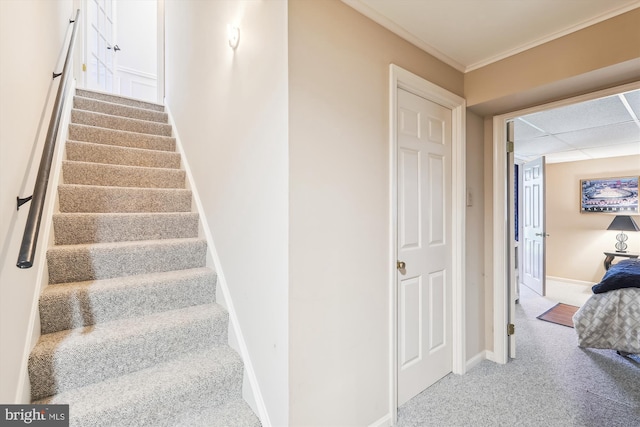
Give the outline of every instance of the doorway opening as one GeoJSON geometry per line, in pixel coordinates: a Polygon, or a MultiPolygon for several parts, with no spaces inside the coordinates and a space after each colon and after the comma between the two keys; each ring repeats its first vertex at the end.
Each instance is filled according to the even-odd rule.
{"type": "Polygon", "coordinates": [[[607,226],[611,219],[605,215],[580,214],[580,175],[617,175],[621,169],[617,166],[632,156],[640,155],[638,136],[638,106],[640,82],[630,84],[541,106],[494,117],[493,217],[494,322],[496,333],[494,337],[494,356],[497,363],[506,363],[510,354],[515,357],[515,336],[499,333],[503,324],[505,332],[515,306],[517,296],[516,265],[520,265],[518,275],[522,275],[522,256],[516,262],[514,254],[514,210],[509,208],[508,202],[513,182],[509,183],[508,174],[509,157],[506,150],[507,122],[513,122],[520,127],[521,140],[518,148],[518,130],[514,134],[516,157],[523,161],[545,154],[552,164],[590,162],[594,164],[608,151],[616,148],[619,162],[600,171],[584,172],[577,170],[558,172],[560,168],[555,166],[558,184],[553,186],[554,198],[564,198],[566,212],[552,207],[547,209],[552,228],[547,227],[543,233],[548,233],[547,242],[553,239],[566,249],[560,256],[556,251],[544,254],[546,259],[552,267],[549,276],[560,277],[567,274],[560,263],[566,261],[568,255],[581,257],[581,271],[589,276],[579,276],[578,280],[597,282],[602,271],[602,249],[606,250],[607,226]],[[581,243],[575,243],[563,232],[576,228],[580,230],[581,243]],[[618,113],[627,115],[627,120],[606,124],[618,113]],[[571,226],[557,225],[558,219],[572,221],[571,226]],[[582,128],[570,129],[577,121],[584,123],[582,128]],[[550,125],[549,129],[544,128],[545,121],[550,125]],[[558,146],[563,144],[565,148],[559,150],[558,146]]]}
{"type": "Polygon", "coordinates": [[[164,18],[164,0],[81,0],[83,39],[83,48],[78,51],[81,68],[77,71],[79,86],[87,89],[115,94],[151,102],[161,103],[164,96],[163,58],[164,18]]]}

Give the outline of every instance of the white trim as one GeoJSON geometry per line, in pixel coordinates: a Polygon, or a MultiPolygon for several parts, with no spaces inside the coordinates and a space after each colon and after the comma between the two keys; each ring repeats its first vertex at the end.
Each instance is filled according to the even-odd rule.
{"type": "Polygon", "coordinates": [[[157,76],[151,73],[141,71],[137,70],[131,68],[118,65],[116,68],[116,71],[122,72],[133,75],[141,77],[152,80],[157,80],[157,76]]]}
{"type": "Polygon", "coordinates": [[[465,157],[466,100],[394,64],[390,64],[389,127],[389,153],[390,161],[389,192],[390,196],[389,207],[390,225],[389,223],[390,249],[389,257],[390,335],[390,373],[390,417],[394,425],[397,417],[397,279],[395,266],[397,257],[397,89],[402,88],[452,110],[452,115],[452,247],[452,275],[453,293],[452,297],[453,361],[452,373],[461,374],[466,373],[465,322],[465,214],[466,210],[465,197],[466,182],[465,157]]]}
{"type": "Polygon", "coordinates": [[[214,266],[217,276],[217,283],[216,288],[220,290],[224,298],[224,305],[229,313],[230,332],[230,336],[236,337],[234,343],[237,344],[237,349],[244,364],[244,371],[250,385],[255,405],[261,422],[264,427],[271,427],[271,423],[255,372],[244,337],[240,328],[237,316],[217,251],[214,242],[212,234],[207,222],[197,189],[172,115],[168,106],[165,106],[165,110],[168,114],[168,118],[173,130],[173,136],[176,140],[176,149],[181,154],[182,166],[185,171],[188,184],[192,193],[196,210],[200,215],[201,228],[207,242],[210,259],[214,266]]]}
{"type": "Polygon", "coordinates": [[[639,3],[633,3],[626,6],[609,11],[586,20],[580,23],[537,39],[505,51],[469,65],[464,70],[465,73],[475,70],[499,61],[560,38],[607,20],[640,7],[639,3]]]}
{"type": "Polygon", "coordinates": [[[578,103],[634,90],[640,89],[640,81],[558,101],[493,117],[493,232],[492,236],[493,250],[493,333],[494,337],[492,358],[495,362],[503,364],[508,361],[508,350],[506,328],[508,317],[507,268],[508,264],[507,259],[508,254],[507,229],[508,219],[506,191],[507,179],[507,160],[505,143],[506,139],[506,122],[521,116],[546,110],[578,103]]]}
{"type": "Polygon", "coordinates": [[[485,350],[479,353],[470,359],[466,362],[466,370],[468,371],[470,370],[488,358],[487,355],[488,352],[485,350]]]}
{"type": "Polygon", "coordinates": [[[604,13],[567,28],[523,44],[515,48],[509,49],[471,64],[465,65],[449,56],[407,30],[397,23],[369,6],[361,0],[343,0],[341,1],[368,18],[375,22],[412,44],[450,66],[461,72],[466,73],[483,67],[560,38],[640,7],[637,2],[604,13]]]}
{"type": "Polygon", "coordinates": [[[570,284],[580,285],[584,286],[588,286],[590,287],[594,285],[594,283],[592,282],[573,279],[564,278],[562,277],[552,276],[546,275],[547,280],[558,281],[564,282],[570,284]]]}
{"type": "Polygon", "coordinates": [[[41,227],[39,235],[40,244],[36,248],[36,253],[34,258],[37,270],[35,281],[36,285],[32,298],[29,320],[27,327],[27,339],[24,347],[19,380],[16,388],[15,403],[22,404],[30,402],[30,386],[28,372],[28,362],[31,351],[37,342],[41,335],[39,311],[39,297],[48,284],[48,272],[46,258],[46,252],[53,244],[53,225],[52,216],[58,209],[57,189],[61,179],[61,169],[63,160],[73,104],[72,100],[76,87],[76,79],[71,79],[68,90],[66,101],[64,105],[53,155],[51,169],[45,197],[45,204],[43,208],[41,227]]]}
{"type": "Polygon", "coordinates": [[[157,0],[157,45],[157,101],[161,103],[163,102],[165,94],[165,0],[157,0]]]}
{"type": "Polygon", "coordinates": [[[391,416],[392,415],[388,414],[382,418],[369,425],[368,427],[390,427],[393,425],[391,421],[391,416]]]}
{"type": "Polygon", "coordinates": [[[400,25],[385,16],[359,0],[343,0],[341,1],[368,18],[410,43],[460,72],[465,72],[466,68],[463,64],[457,61],[434,47],[405,29],[400,25]]]}

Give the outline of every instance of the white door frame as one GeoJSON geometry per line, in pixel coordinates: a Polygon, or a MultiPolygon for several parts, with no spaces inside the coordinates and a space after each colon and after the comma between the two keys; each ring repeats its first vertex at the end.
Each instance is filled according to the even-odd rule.
{"type": "Polygon", "coordinates": [[[495,362],[503,364],[507,363],[509,349],[506,328],[508,321],[508,294],[507,290],[509,273],[508,268],[509,245],[508,238],[509,215],[514,213],[508,211],[507,184],[506,122],[524,115],[613,95],[623,92],[640,89],[640,82],[632,83],[595,92],[497,116],[493,117],[493,182],[492,186],[493,196],[493,231],[492,236],[487,236],[493,243],[493,332],[493,353],[491,359],[495,362]]]}
{"type": "Polygon", "coordinates": [[[466,100],[396,65],[390,64],[389,124],[390,194],[389,228],[390,242],[389,264],[390,336],[390,408],[391,420],[394,425],[397,418],[397,350],[398,346],[397,325],[397,283],[396,264],[398,251],[397,244],[397,208],[398,204],[397,185],[397,90],[401,88],[447,108],[452,110],[452,205],[449,209],[452,213],[452,247],[450,255],[452,259],[453,311],[452,315],[453,349],[453,374],[464,374],[466,370],[465,331],[465,205],[466,173],[465,152],[466,100]]]}

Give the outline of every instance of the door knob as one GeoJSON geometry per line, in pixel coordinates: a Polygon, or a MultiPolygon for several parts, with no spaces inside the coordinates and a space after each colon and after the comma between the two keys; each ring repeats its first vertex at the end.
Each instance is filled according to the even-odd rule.
{"type": "Polygon", "coordinates": [[[402,270],[406,269],[406,265],[405,262],[399,261],[397,261],[397,269],[402,270]]]}

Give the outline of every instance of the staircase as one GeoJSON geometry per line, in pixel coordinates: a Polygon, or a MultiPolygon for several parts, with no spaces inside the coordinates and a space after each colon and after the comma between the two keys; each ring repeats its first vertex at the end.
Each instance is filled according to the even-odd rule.
{"type": "Polygon", "coordinates": [[[185,186],[185,174],[163,106],[101,93],[77,89],[62,169],[63,182],[58,187],[59,212],[53,218],[55,240],[47,255],[49,282],[40,299],[41,337],[29,357],[29,371],[33,404],[70,404],[70,426],[259,426],[260,422],[242,398],[243,364],[236,352],[228,346],[228,314],[215,300],[216,275],[206,264],[207,243],[199,236],[199,217],[192,210],[192,194],[185,186]]]}

